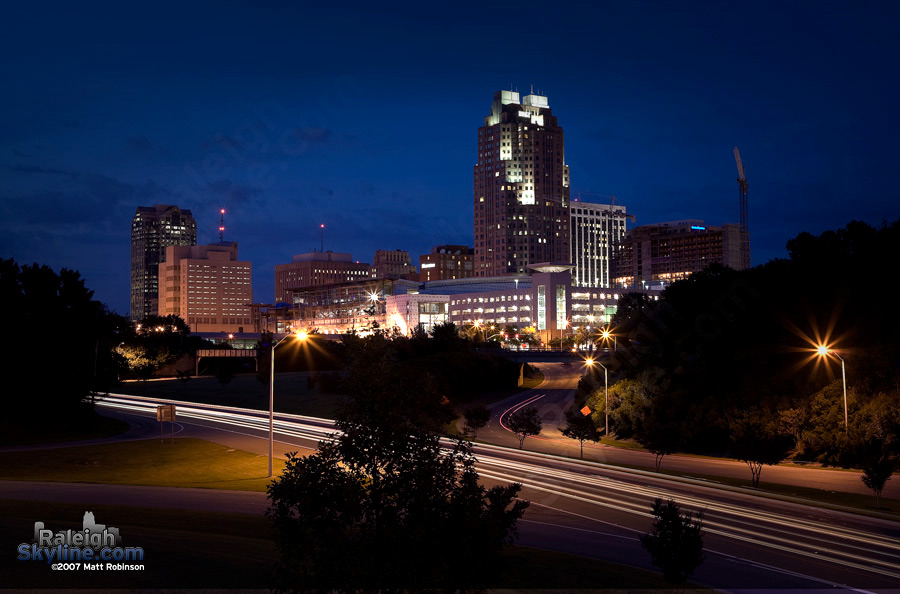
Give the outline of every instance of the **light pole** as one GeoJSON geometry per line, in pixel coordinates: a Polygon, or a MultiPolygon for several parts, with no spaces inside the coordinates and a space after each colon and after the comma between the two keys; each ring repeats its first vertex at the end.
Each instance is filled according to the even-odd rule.
{"type": "Polygon", "coordinates": [[[590,358],[586,360],[586,363],[590,368],[595,362],[599,365],[604,369],[605,400],[605,436],[609,436],[608,423],[609,410],[608,387],[608,371],[605,365],[604,365],[598,361],[594,361],[594,360],[590,358]]]}
{"type": "Polygon", "coordinates": [[[825,357],[829,355],[833,355],[841,362],[842,372],[843,392],[844,414],[845,434],[848,434],[848,412],[846,376],[844,359],[837,354],[834,350],[830,349],[827,346],[821,345],[817,347],[817,354],[820,356],[825,357]]]}
{"type": "Polygon", "coordinates": [[[268,475],[270,479],[273,475],[274,443],[274,375],[275,367],[274,360],[276,347],[293,335],[299,340],[303,342],[309,335],[303,331],[298,332],[287,335],[277,342],[273,342],[271,349],[270,364],[269,393],[269,452],[268,475]]]}

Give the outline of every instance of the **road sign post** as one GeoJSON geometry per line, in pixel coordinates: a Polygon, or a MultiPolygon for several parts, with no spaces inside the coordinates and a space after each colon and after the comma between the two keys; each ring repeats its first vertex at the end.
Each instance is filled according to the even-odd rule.
{"type": "Polygon", "coordinates": [[[163,440],[163,425],[166,421],[170,422],[171,430],[170,437],[171,443],[174,443],[174,422],[176,418],[176,409],[175,405],[157,405],[157,419],[160,423],[161,439],[161,443],[163,440]]]}

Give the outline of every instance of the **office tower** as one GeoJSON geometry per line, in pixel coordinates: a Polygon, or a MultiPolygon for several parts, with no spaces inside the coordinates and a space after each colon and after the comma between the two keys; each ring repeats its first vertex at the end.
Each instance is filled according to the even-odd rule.
{"type": "Polygon", "coordinates": [[[407,251],[398,249],[396,250],[376,250],[372,263],[371,270],[371,277],[376,278],[407,279],[414,280],[418,280],[417,272],[407,251]]]}
{"type": "Polygon", "coordinates": [[[573,286],[584,287],[606,288],[611,286],[610,264],[617,242],[624,237],[626,230],[626,219],[632,216],[627,214],[624,206],[612,204],[597,204],[576,200],[570,203],[570,228],[571,260],[575,265],[572,282],[573,286]]]}
{"type": "Polygon", "coordinates": [[[720,264],[737,270],[742,268],[742,231],[740,225],[726,224],[719,227],[705,226],[701,220],[684,220],[635,227],[627,231],[624,238],[618,243],[614,258],[615,286],[625,288],[642,288],[656,284],[668,284],[687,277],[692,273],[701,271],[713,264],[720,264]]]}
{"type": "Polygon", "coordinates": [[[197,226],[190,210],[181,209],[177,206],[160,204],[150,207],[137,207],[132,223],[131,246],[131,319],[137,321],[151,315],[156,315],[158,310],[158,265],[165,260],[165,249],[170,246],[190,246],[196,244],[197,226]]]}
{"type": "Polygon", "coordinates": [[[473,249],[467,246],[455,245],[432,246],[430,253],[420,256],[420,267],[419,281],[424,282],[469,278],[474,275],[473,265],[474,253],[473,249]]]}
{"type": "Polygon", "coordinates": [[[545,262],[568,262],[570,257],[569,244],[569,171],[565,164],[563,131],[550,109],[547,97],[534,94],[526,95],[520,102],[519,93],[512,91],[498,91],[494,95],[491,111],[478,131],[478,161],[474,168],[474,195],[475,273],[478,277],[528,273],[529,264],[545,262]]]}
{"type": "Polygon", "coordinates": [[[250,261],[238,261],[238,245],[234,242],[220,242],[209,245],[179,246],[167,246],[165,261],[159,264],[160,289],[159,294],[159,315],[178,315],[187,322],[192,332],[237,332],[250,331],[252,294],[251,281],[252,266],[250,261]]]}
{"type": "Polygon", "coordinates": [[[321,252],[317,251],[293,256],[291,263],[275,265],[275,301],[283,303],[293,303],[293,289],[301,289],[311,287],[329,285],[366,279],[370,277],[371,266],[367,263],[353,262],[350,253],[338,253],[330,251],[321,252]]]}

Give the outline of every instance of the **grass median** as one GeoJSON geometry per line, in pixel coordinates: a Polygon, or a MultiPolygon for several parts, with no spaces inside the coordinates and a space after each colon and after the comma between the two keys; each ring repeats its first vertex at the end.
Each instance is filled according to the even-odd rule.
{"type": "MultiPolygon", "coordinates": [[[[154,439],[45,450],[9,452],[0,452],[0,479],[141,485],[259,491],[265,491],[268,483],[268,457],[254,454],[199,439],[177,438],[171,441],[154,439]]],[[[276,476],[282,472],[284,461],[276,458],[274,469],[276,476]]]]}

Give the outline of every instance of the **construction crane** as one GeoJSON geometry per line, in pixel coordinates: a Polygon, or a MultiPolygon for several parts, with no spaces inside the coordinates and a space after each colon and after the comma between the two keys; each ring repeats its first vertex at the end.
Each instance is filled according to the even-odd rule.
{"type": "Polygon", "coordinates": [[[748,186],[742,162],[738,148],[734,146],[734,155],[738,172],[738,176],[737,181],[739,185],[740,217],[741,239],[741,259],[742,269],[746,269],[750,267],[749,219],[748,212],[747,192],[748,186]]]}

